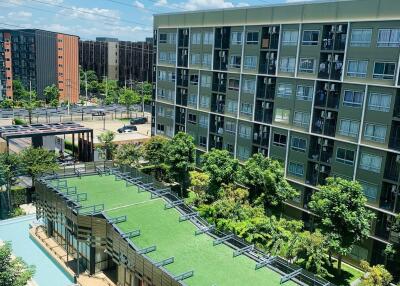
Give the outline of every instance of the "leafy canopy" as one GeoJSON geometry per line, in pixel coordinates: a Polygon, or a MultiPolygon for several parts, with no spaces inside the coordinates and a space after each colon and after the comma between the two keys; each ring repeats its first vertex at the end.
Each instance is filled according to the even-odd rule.
{"type": "Polygon", "coordinates": [[[54,106],[56,103],[58,106],[59,96],[60,95],[58,87],[54,84],[50,86],[47,86],[44,90],[44,94],[46,103],[50,103],[54,106]]]}
{"type": "Polygon", "coordinates": [[[124,144],[117,147],[115,156],[115,160],[117,164],[124,165],[134,166],[138,165],[141,156],[141,152],[139,147],[137,145],[133,144],[124,144]]]}
{"type": "Polygon", "coordinates": [[[281,164],[277,161],[262,155],[263,154],[256,153],[248,160],[244,164],[239,173],[240,182],[250,189],[250,199],[254,201],[255,199],[262,200],[268,206],[276,206],[280,205],[285,201],[294,198],[297,194],[296,190],[288,183],[284,176],[284,170],[281,164]]]}
{"type": "Polygon", "coordinates": [[[46,150],[47,149],[29,147],[25,149],[21,152],[21,159],[23,163],[23,167],[26,173],[34,180],[38,175],[43,173],[52,172],[58,169],[58,165],[56,161],[57,157],[55,152],[46,150]]]}
{"type": "Polygon", "coordinates": [[[103,158],[107,160],[112,160],[117,146],[116,145],[113,141],[115,138],[115,133],[111,131],[106,131],[97,137],[100,143],[100,145],[98,149],[103,158]]]}
{"type": "Polygon", "coordinates": [[[389,286],[391,282],[393,279],[392,275],[387,271],[383,265],[378,265],[370,266],[368,262],[364,261],[363,260],[360,264],[361,268],[366,272],[364,276],[361,279],[361,281],[360,286],[389,286]]]}

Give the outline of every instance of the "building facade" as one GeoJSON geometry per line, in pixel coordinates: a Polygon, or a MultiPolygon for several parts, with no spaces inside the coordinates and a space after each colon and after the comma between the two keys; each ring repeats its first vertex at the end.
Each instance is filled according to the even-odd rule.
{"type": "Polygon", "coordinates": [[[104,38],[100,37],[93,41],[80,41],[79,46],[79,61],[81,66],[84,71],[90,70],[94,70],[99,79],[106,78],[112,80],[117,80],[122,85],[129,84],[134,81],[152,81],[152,42],[147,40],[143,42],[120,41],[115,38],[104,38]]]}
{"type": "Polygon", "coordinates": [[[0,30],[0,97],[13,99],[13,88],[12,84],[13,80],[20,80],[26,89],[31,89],[37,92],[39,99],[44,99],[43,90],[48,86],[55,84],[60,89],[60,100],[64,101],[77,102],[79,98],[79,80],[78,57],[78,36],[57,33],[34,29],[25,29],[21,30],[0,30]]]}
{"type": "Polygon", "coordinates": [[[329,175],[360,181],[368,200],[368,206],[376,215],[369,239],[354,248],[348,259],[358,261],[362,259],[385,264],[399,280],[400,263],[392,258],[386,259],[383,251],[390,240],[399,238],[389,231],[394,216],[400,212],[399,184],[400,180],[400,89],[399,69],[400,59],[400,2],[391,0],[353,0],[291,4],[156,15],[154,21],[154,94],[152,134],[162,134],[170,137],[180,131],[193,135],[199,155],[214,148],[229,150],[233,156],[243,161],[255,153],[261,153],[284,163],[286,177],[300,193],[299,197],[287,203],[286,210],[289,215],[304,220],[306,227],[313,227],[313,215],[306,209],[311,196],[329,175]]]}

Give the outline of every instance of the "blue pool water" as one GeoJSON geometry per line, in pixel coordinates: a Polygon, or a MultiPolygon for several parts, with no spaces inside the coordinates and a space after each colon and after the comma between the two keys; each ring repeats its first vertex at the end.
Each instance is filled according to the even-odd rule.
{"type": "Polygon", "coordinates": [[[35,216],[24,216],[19,218],[0,221],[0,240],[5,241],[11,241],[13,249],[13,253],[17,256],[22,257],[24,261],[31,265],[35,265],[36,269],[34,280],[39,286],[66,286],[71,285],[73,280],[59,267],[52,260],[46,253],[42,251],[38,245],[29,237],[29,225],[35,218],[35,216]]]}

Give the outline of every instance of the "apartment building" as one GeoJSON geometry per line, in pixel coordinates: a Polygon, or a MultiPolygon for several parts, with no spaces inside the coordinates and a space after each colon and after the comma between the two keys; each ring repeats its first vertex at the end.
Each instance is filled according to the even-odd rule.
{"type": "Polygon", "coordinates": [[[23,29],[21,30],[0,30],[0,99],[8,98],[13,99],[13,89],[12,84],[13,80],[20,80],[26,89],[31,89],[37,92],[39,99],[44,99],[43,90],[48,86],[54,84],[60,88],[60,101],[68,100],[71,102],[77,102],[79,98],[79,80],[78,57],[78,36],[70,35],[35,29],[23,29]]]}
{"type": "Polygon", "coordinates": [[[390,229],[391,222],[400,209],[399,185],[400,177],[400,84],[399,76],[400,28],[400,2],[391,0],[350,0],[295,3],[267,6],[156,15],[154,19],[154,94],[152,134],[161,134],[170,137],[180,131],[191,133],[197,145],[199,155],[213,148],[226,149],[242,162],[255,153],[261,153],[284,163],[286,177],[300,193],[299,197],[287,203],[287,215],[304,220],[306,227],[313,227],[313,215],[306,209],[311,196],[330,175],[360,181],[368,201],[368,207],[376,214],[370,238],[354,248],[348,259],[357,261],[363,259],[376,263],[384,263],[399,280],[400,262],[393,258],[386,258],[383,251],[390,240],[399,239],[390,229]]]}
{"type": "Polygon", "coordinates": [[[115,38],[109,38],[99,37],[94,41],[80,41],[79,46],[79,61],[83,70],[94,70],[99,79],[107,77],[107,79],[116,80],[122,85],[129,84],[134,81],[152,81],[152,40],[148,40],[143,42],[120,41],[115,38]]]}

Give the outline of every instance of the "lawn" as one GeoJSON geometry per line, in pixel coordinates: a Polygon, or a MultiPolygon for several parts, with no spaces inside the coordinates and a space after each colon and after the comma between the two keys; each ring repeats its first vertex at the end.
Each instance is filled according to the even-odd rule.
{"type": "Polygon", "coordinates": [[[338,260],[334,259],[332,267],[328,269],[331,274],[335,276],[331,278],[325,278],[338,286],[348,286],[363,275],[363,272],[349,265],[342,262],[342,272],[340,276],[338,274],[337,265],[337,261],[338,260]]]}
{"type": "MultiPolygon", "coordinates": [[[[249,285],[250,280],[252,285],[262,285],[279,286],[281,275],[267,268],[255,269],[256,262],[245,256],[233,257],[233,249],[223,244],[213,247],[213,238],[206,234],[195,236],[196,227],[189,221],[179,222],[180,213],[174,208],[166,210],[164,199],[160,198],[151,200],[149,192],[138,193],[137,186],[126,187],[125,181],[115,181],[115,176],[103,176],[93,175],[80,178],[67,178],[68,186],[76,186],[79,193],[87,193],[88,200],[81,203],[86,206],[104,203],[107,216],[113,217],[127,216],[127,221],[117,224],[122,231],[127,232],[139,229],[141,233],[139,237],[132,238],[132,242],[140,248],[145,248],[155,245],[157,250],[146,255],[157,262],[174,256],[175,262],[164,267],[174,275],[178,275],[193,270],[195,275],[185,280],[186,284],[190,286],[203,286],[207,285],[230,286],[249,285]]],[[[297,285],[290,280],[284,285],[292,286],[297,285]]]]}

